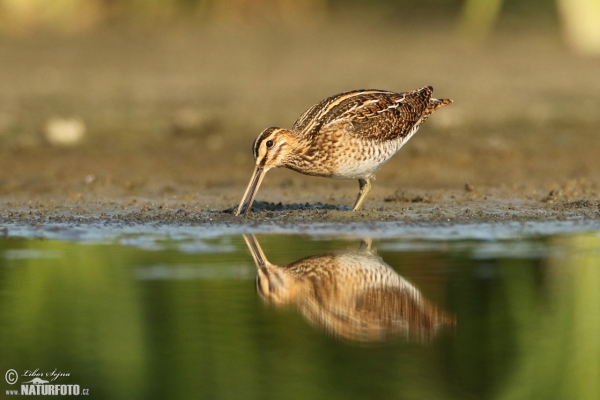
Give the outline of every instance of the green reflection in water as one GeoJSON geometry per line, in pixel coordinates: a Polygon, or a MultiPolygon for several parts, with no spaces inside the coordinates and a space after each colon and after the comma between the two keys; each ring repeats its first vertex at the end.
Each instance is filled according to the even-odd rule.
{"type": "Polygon", "coordinates": [[[96,395],[110,395],[113,399],[144,395],[144,381],[146,377],[147,343],[143,320],[142,307],[134,282],[130,278],[130,265],[132,261],[125,252],[115,249],[109,250],[105,247],[88,246],[56,241],[11,241],[3,243],[4,252],[1,266],[2,284],[0,311],[2,329],[0,333],[1,364],[4,370],[11,368],[20,371],[39,369],[43,374],[56,370],[73,375],[55,382],[77,384],[96,395]]]}
{"type": "MultiPolygon", "coordinates": [[[[554,243],[566,252],[548,259],[548,283],[547,288],[550,293],[547,312],[529,316],[525,315],[521,316],[522,328],[518,344],[519,359],[510,380],[499,398],[506,399],[600,399],[600,237],[596,235],[580,235],[553,239],[554,243]]],[[[514,314],[519,313],[519,304],[513,302],[511,309],[514,314]]]]}
{"type": "MultiPolygon", "coordinates": [[[[399,339],[376,343],[352,343],[309,324],[297,307],[266,308],[255,289],[256,266],[241,236],[202,241],[149,240],[129,237],[133,246],[123,246],[123,241],[101,245],[18,239],[0,239],[0,371],[34,369],[68,372],[71,376],[56,380],[90,389],[93,398],[186,398],[303,399],[311,397],[334,399],[373,398],[421,399],[598,398],[600,315],[600,243],[597,235],[576,235],[503,242],[414,242],[383,240],[373,243],[379,258],[414,286],[431,304],[456,316],[456,327],[428,342],[399,339]],[[534,251],[513,252],[525,242],[534,251]],[[493,244],[496,250],[485,252],[493,244]]],[[[271,263],[288,265],[306,256],[357,248],[359,241],[288,236],[265,235],[258,238],[271,263]]],[[[1,380],[0,392],[13,387],[1,380]]]]}

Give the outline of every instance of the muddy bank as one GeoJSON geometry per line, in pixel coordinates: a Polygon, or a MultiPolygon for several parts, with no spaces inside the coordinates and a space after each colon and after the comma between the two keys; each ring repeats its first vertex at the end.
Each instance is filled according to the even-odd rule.
{"type": "Polygon", "coordinates": [[[567,216],[534,209],[529,216],[499,212],[490,209],[480,210],[481,214],[473,218],[461,216],[442,215],[442,211],[436,209],[431,218],[415,218],[413,214],[396,219],[393,212],[369,211],[350,218],[342,216],[343,211],[323,210],[302,210],[259,213],[246,220],[233,219],[227,214],[216,212],[189,213],[181,209],[177,211],[149,212],[134,211],[109,215],[43,213],[35,212],[25,215],[13,215],[0,223],[0,238],[34,238],[83,242],[108,243],[126,238],[135,238],[129,245],[147,246],[149,240],[196,240],[200,238],[216,238],[250,233],[255,234],[298,234],[316,236],[381,239],[390,238],[412,241],[481,240],[503,240],[554,235],[577,234],[600,231],[600,218],[597,218],[598,210],[572,212],[567,216]]]}
{"type": "MultiPolygon", "coordinates": [[[[182,225],[227,225],[256,226],[260,224],[282,225],[292,223],[359,223],[375,225],[380,222],[397,222],[405,224],[420,224],[437,225],[451,223],[457,224],[472,223],[546,221],[583,221],[600,220],[600,202],[592,196],[579,195],[570,198],[561,192],[551,192],[544,195],[534,190],[519,192],[519,197],[514,196],[515,190],[496,189],[483,192],[473,189],[460,191],[452,190],[426,191],[420,190],[397,192],[383,198],[371,198],[365,209],[357,212],[350,212],[351,196],[345,196],[340,199],[346,205],[316,202],[294,203],[290,196],[274,196],[284,198],[283,202],[273,203],[258,201],[254,206],[254,211],[247,216],[239,217],[232,215],[235,203],[231,201],[220,201],[219,196],[205,197],[201,200],[186,196],[154,199],[132,196],[119,200],[98,200],[85,195],[75,201],[5,201],[0,216],[0,222],[39,225],[60,223],[79,224],[143,224],[150,223],[182,225]],[[230,206],[224,209],[223,204],[230,206]]],[[[234,199],[232,192],[226,199],[234,199]]]]}

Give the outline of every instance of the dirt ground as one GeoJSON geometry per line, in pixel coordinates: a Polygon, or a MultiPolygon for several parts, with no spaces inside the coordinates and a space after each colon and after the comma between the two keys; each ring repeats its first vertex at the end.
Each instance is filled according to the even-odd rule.
{"type": "Polygon", "coordinates": [[[449,26],[390,26],[341,24],[302,32],[267,29],[235,33],[186,27],[141,31],[115,27],[77,37],[0,38],[0,222],[40,223],[98,221],[186,223],[194,224],[317,221],[404,221],[408,223],[600,219],[600,78],[600,61],[571,54],[552,30],[522,31],[504,28],[482,47],[467,46],[446,33],[449,26]],[[358,182],[309,177],[287,170],[270,171],[257,195],[256,211],[244,219],[230,214],[240,200],[253,168],[251,141],[267,126],[290,127],[303,111],[318,100],[341,91],[368,87],[402,91],[433,84],[436,96],[454,98],[454,104],[436,112],[419,131],[379,173],[362,212],[348,212],[358,192],[358,182]],[[49,125],[57,117],[80,122],[86,127],[83,138],[70,145],[52,140],[49,125]]]}

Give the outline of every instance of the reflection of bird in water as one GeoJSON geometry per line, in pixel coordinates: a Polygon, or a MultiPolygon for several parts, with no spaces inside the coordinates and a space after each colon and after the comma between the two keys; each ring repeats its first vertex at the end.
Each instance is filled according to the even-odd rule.
{"type": "Polygon", "coordinates": [[[359,250],[325,254],[307,257],[286,266],[273,265],[266,258],[254,235],[243,235],[258,268],[257,290],[266,303],[277,306],[295,304],[308,321],[341,338],[359,341],[380,341],[399,336],[425,341],[433,338],[442,325],[454,325],[454,318],[445,314],[423,298],[419,290],[398,274],[379,257],[371,252],[370,242],[362,242],[359,250]]]}
{"type": "Polygon", "coordinates": [[[343,179],[358,179],[360,188],[353,210],[359,209],[371,187],[374,174],[409,140],[436,109],[452,103],[451,99],[437,99],[432,97],[433,87],[427,86],[410,92],[397,93],[383,90],[357,90],[332,96],[317,103],[300,116],[291,130],[272,127],[263,131],[252,144],[255,161],[255,170],[235,214],[240,215],[250,211],[256,194],[267,171],[273,168],[284,167],[309,175],[343,179]]]}

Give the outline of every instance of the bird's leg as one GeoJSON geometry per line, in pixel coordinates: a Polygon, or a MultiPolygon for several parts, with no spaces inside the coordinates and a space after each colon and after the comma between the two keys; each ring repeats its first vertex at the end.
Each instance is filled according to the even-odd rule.
{"type": "Polygon", "coordinates": [[[372,239],[368,238],[366,238],[361,240],[359,248],[359,251],[364,252],[371,252],[372,250],[372,239]]]}
{"type": "Polygon", "coordinates": [[[369,192],[371,188],[371,185],[370,178],[366,178],[368,179],[359,179],[359,187],[360,187],[357,199],[352,211],[355,211],[359,209],[364,201],[364,200],[366,196],[369,192]]]}

